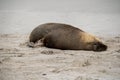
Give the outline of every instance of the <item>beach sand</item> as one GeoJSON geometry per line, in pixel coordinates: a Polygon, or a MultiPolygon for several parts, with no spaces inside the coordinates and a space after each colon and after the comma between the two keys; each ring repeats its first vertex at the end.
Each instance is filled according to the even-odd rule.
{"type": "Polygon", "coordinates": [[[0,34],[0,80],[120,80],[120,35],[116,36],[109,37],[103,36],[98,36],[107,46],[108,44],[108,49],[107,51],[99,52],[90,51],[76,50],[66,50],[52,49],[44,47],[31,48],[27,46],[27,43],[29,38],[29,34],[0,34]]]}

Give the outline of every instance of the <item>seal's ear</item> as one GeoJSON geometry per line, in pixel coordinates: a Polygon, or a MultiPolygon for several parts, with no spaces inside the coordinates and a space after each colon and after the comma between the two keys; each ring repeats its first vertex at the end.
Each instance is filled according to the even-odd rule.
{"type": "Polygon", "coordinates": [[[97,49],[97,44],[95,43],[93,43],[93,50],[96,51],[97,49]]]}

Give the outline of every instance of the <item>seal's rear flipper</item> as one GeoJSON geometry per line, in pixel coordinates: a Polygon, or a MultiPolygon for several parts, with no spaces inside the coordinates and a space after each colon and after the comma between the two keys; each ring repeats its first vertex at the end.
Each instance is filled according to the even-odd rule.
{"type": "Polygon", "coordinates": [[[40,47],[44,46],[43,41],[43,39],[42,39],[38,40],[38,41],[34,43],[35,42],[28,42],[27,46],[33,48],[40,47]]]}
{"type": "Polygon", "coordinates": [[[34,44],[36,44],[32,42],[28,42],[27,46],[33,48],[34,48],[34,44]]]}
{"type": "Polygon", "coordinates": [[[42,40],[44,39],[41,39],[39,40],[35,43],[34,44],[34,48],[39,47],[45,46],[44,45],[42,40]]]}

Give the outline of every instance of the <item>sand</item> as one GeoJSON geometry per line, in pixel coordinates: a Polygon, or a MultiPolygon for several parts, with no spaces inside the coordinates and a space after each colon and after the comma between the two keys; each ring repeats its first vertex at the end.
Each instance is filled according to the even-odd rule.
{"type": "Polygon", "coordinates": [[[66,50],[52,49],[44,47],[31,48],[27,46],[27,45],[29,34],[0,34],[0,80],[120,80],[120,37],[119,35],[117,36],[108,37],[104,36],[98,36],[104,43],[108,45],[108,49],[107,51],[99,52],[90,51],[76,50],[66,50]]]}

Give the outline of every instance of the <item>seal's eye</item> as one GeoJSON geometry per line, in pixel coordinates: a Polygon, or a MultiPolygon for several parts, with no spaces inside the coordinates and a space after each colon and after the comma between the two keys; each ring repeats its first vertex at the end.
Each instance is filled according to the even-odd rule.
{"type": "Polygon", "coordinates": [[[97,42],[93,44],[93,50],[96,51],[105,51],[107,48],[107,46],[102,43],[98,42],[97,42]]]}

